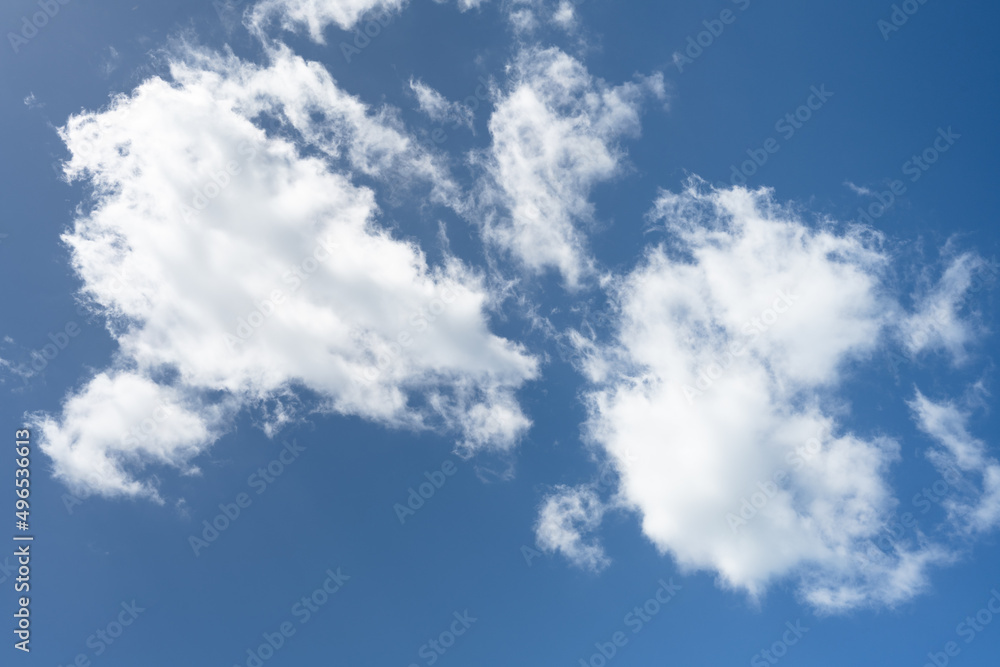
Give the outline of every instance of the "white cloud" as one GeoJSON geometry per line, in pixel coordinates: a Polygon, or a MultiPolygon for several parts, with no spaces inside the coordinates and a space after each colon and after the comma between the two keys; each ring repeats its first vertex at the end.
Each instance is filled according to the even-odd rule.
{"type": "Polygon", "coordinates": [[[863,604],[894,604],[915,594],[925,583],[925,567],[948,558],[944,550],[915,539],[901,539],[887,555],[871,544],[898,503],[886,478],[901,449],[891,438],[850,433],[840,421],[847,408],[835,392],[853,363],[868,360],[901,310],[883,288],[888,259],[869,230],[811,228],[776,203],[768,191],[712,190],[695,180],[680,194],[662,193],[653,215],[665,228],[669,241],[649,251],[640,266],[624,279],[610,279],[620,320],[614,345],[575,345],[590,356],[585,369],[598,386],[589,394],[588,434],[618,470],[621,481],[615,503],[640,513],[644,535],[686,569],[715,571],[724,585],[759,596],[776,580],[794,576],[804,598],[821,610],[835,611],[863,604]]]}
{"type": "MultiPolygon", "coordinates": [[[[472,9],[477,9],[490,0],[458,0],[458,7],[462,12],[472,9]]],[[[450,0],[434,0],[438,3],[441,4],[448,2],[450,0]]]]}
{"type": "Polygon", "coordinates": [[[460,103],[449,101],[437,91],[418,80],[411,80],[409,84],[411,89],[415,93],[420,110],[432,120],[441,123],[446,123],[465,126],[472,130],[473,126],[474,113],[471,108],[460,103]]]}
{"type": "Polygon", "coordinates": [[[505,6],[508,21],[516,34],[523,35],[528,35],[540,29],[546,24],[550,24],[568,32],[573,32],[578,28],[579,22],[575,8],[576,2],[568,0],[509,0],[505,6]]]}
{"type": "Polygon", "coordinates": [[[583,534],[592,531],[600,525],[605,509],[604,505],[592,489],[585,487],[570,488],[561,486],[544,500],[535,528],[537,543],[542,550],[549,552],[560,552],[577,566],[598,572],[611,563],[601,546],[595,542],[587,542],[583,534]]]}
{"type": "Polygon", "coordinates": [[[918,390],[915,397],[909,404],[920,429],[936,441],[939,446],[929,453],[930,458],[942,474],[953,475],[958,471],[966,477],[979,477],[978,483],[965,479],[967,490],[964,496],[959,492],[946,499],[945,504],[952,521],[963,529],[970,532],[986,532],[1000,525],[1000,461],[989,455],[986,444],[969,433],[968,422],[970,415],[951,402],[935,402],[926,397],[918,390]]]}
{"type": "Polygon", "coordinates": [[[956,363],[963,363],[967,357],[967,348],[982,332],[973,317],[963,317],[963,304],[977,275],[990,267],[985,260],[973,253],[964,253],[954,258],[936,286],[917,296],[913,313],[901,323],[900,328],[906,348],[911,355],[930,350],[946,351],[956,363]]]}
{"type": "Polygon", "coordinates": [[[869,188],[857,185],[850,181],[845,181],[843,184],[856,194],[860,196],[870,196],[874,193],[869,188]]]}
{"type": "Polygon", "coordinates": [[[552,21],[557,25],[561,27],[565,30],[570,31],[576,28],[578,23],[578,19],[575,10],[574,3],[569,0],[562,0],[553,14],[552,21]]]}
{"type": "Polygon", "coordinates": [[[508,19],[516,33],[528,33],[532,32],[538,28],[538,23],[535,11],[528,7],[520,7],[515,4],[516,9],[511,9],[508,13],[508,19]]]}
{"type": "MultiPolygon", "coordinates": [[[[281,29],[294,32],[304,27],[312,40],[321,44],[325,43],[324,32],[327,27],[334,25],[343,30],[351,30],[359,26],[362,20],[376,18],[383,27],[387,24],[390,16],[399,11],[407,4],[407,0],[259,0],[249,12],[248,25],[259,34],[263,34],[267,27],[276,19],[281,29]]],[[[462,11],[479,7],[488,0],[458,0],[457,6],[462,11]]],[[[440,4],[449,0],[434,0],[440,4]]]]}
{"type": "Polygon", "coordinates": [[[82,494],[95,493],[110,496],[122,494],[144,496],[160,501],[157,489],[150,481],[136,481],[136,475],[151,465],[160,464],[179,468],[189,475],[199,471],[190,460],[219,437],[233,407],[226,402],[203,404],[183,390],[154,382],[146,377],[129,371],[100,372],[83,389],[68,396],[58,420],[43,414],[35,416],[37,425],[44,433],[44,451],[54,460],[56,477],[66,482],[73,491],[82,494]]]}
{"type": "Polygon", "coordinates": [[[115,47],[109,45],[107,55],[102,57],[101,73],[106,77],[110,76],[110,74],[117,70],[121,62],[121,55],[115,47]]]}
{"type": "Polygon", "coordinates": [[[332,24],[343,30],[350,30],[368,15],[377,11],[384,22],[386,14],[398,11],[406,4],[406,0],[261,0],[251,9],[248,21],[260,33],[272,20],[277,19],[281,28],[290,31],[296,31],[301,27],[305,27],[311,39],[318,43],[325,43],[324,30],[332,24]]]}
{"type": "Polygon", "coordinates": [[[485,237],[520,261],[528,270],[537,273],[556,268],[568,286],[576,286],[592,269],[593,262],[586,247],[585,229],[593,223],[594,209],[588,198],[593,186],[622,174],[625,156],[617,141],[640,134],[640,103],[647,93],[662,94],[662,80],[658,77],[613,87],[591,76],[580,62],[556,48],[522,50],[509,69],[509,89],[499,97],[489,125],[493,143],[484,161],[488,174],[484,188],[484,204],[500,208],[485,215],[485,237]]]}
{"type": "MultiPolygon", "coordinates": [[[[187,396],[218,395],[227,405],[244,406],[288,395],[302,386],[320,397],[322,411],[356,415],[392,426],[455,429],[462,447],[511,448],[530,426],[513,393],[537,372],[537,362],[518,345],[489,333],[486,311],[493,300],[480,275],[452,257],[432,267],[416,245],[395,239],[381,224],[373,191],[356,183],[357,177],[431,184],[432,194],[444,204],[453,194],[446,170],[416,145],[388,110],[374,112],[340,90],[321,66],[298,59],[283,48],[272,51],[270,66],[258,67],[229,56],[186,48],[171,66],[172,82],[153,77],[103,110],[73,116],[61,133],[73,156],[65,166],[67,178],[91,183],[95,199],[64,236],[86,297],[104,314],[121,351],[114,369],[100,375],[70,398],[60,419],[39,415],[44,447],[65,480],[103,495],[150,493],[150,482],[137,477],[147,459],[182,467],[213,440],[219,427],[196,407],[188,408],[207,425],[202,433],[191,427],[156,450],[119,447],[123,424],[142,410],[119,413],[103,407],[104,398],[128,378],[187,396]],[[99,485],[86,479],[83,458],[107,472],[99,485]],[[259,126],[268,118],[278,118],[279,127],[267,134],[259,126]]],[[[290,419],[284,406],[266,420],[265,429],[290,419]]]]}

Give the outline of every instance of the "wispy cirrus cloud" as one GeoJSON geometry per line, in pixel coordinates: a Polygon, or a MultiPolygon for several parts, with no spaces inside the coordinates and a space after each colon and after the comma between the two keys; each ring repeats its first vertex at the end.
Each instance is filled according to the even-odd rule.
{"type": "Polygon", "coordinates": [[[935,442],[937,446],[927,453],[935,466],[942,472],[956,470],[965,478],[965,488],[955,495],[944,500],[953,524],[972,535],[989,531],[1000,525],[1000,461],[989,453],[989,449],[985,442],[970,433],[968,424],[971,414],[951,400],[935,401],[928,398],[918,390],[909,405],[919,428],[935,442]]]}
{"type": "Polygon", "coordinates": [[[478,213],[487,241],[514,257],[531,273],[538,274],[555,269],[569,287],[575,287],[595,269],[587,244],[586,232],[594,222],[594,207],[589,198],[592,187],[621,175],[625,168],[625,152],[618,142],[623,138],[639,136],[642,101],[649,95],[664,97],[662,76],[656,75],[614,87],[592,76],[581,62],[556,48],[531,48],[521,50],[511,65],[506,89],[499,96],[489,122],[492,144],[479,159],[487,173],[481,184],[482,210],[478,213]]]}
{"type": "Polygon", "coordinates": [[[995,274],[996,268],[975,253],[967,252],[952,258],[939,280],[934,283],[927,281],[915,296],[914,311],[900,322],[899,329],[907,351],[912,355],[927,351],[940,351],[945,353],[957,364],[964,363],[968,357],[968,347],[985,331],[975,314],[964,307],[977,276],[990,271],[995,274]]]}
{"type": "Polygon", "coordinates": [[[440,93],[423,82],[411,79],[409,85],[411,91],[415,94],[420,110],[427,115],[430,119],[440,123],[448,123],[473,128],[474,113],[472,109],[466,105],[448,100],[440,93]]]}

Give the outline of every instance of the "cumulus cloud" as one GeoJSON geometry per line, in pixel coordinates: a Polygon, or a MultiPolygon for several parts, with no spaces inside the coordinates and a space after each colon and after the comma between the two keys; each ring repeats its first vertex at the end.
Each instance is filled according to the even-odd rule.
{"type": "Polygon", "coordinates": [[[611,563],[598,542],[585,540],[584,535],[600,526],[605,509],[604,505],[594,490],[587,487],[572,488],[561,486],[543,502],[535,528],[537,543],[540,548],[548,553],[559,552],[577,566],[598,572],[611,563]]]}
{"type": "Polygon", "coordinates": [[[915,398],[909,403],[919,428],[937,443],[937,447],[929,452],[929,457],[942,474],[951,482],[956,482],[950,476],[963,475],[957,492],[943,501],[953,523],[969,533],[986,532],[1000,525],[1000,461],[989,455],[987,444],[971,435],[968,428],[969,414],[950,401],[935,402],[917,391],[915,398]]]}
{"type": "Polygon", "coordinates": [[[624,170],[625,154],[618,142],[621,138],[639,135],[641,101],[649,93],[663,96],[662,78],[658,76],[614,87],[590,75],[582,63],[556,48],[528,48],[520,52],[510,67],[508,89],[500,95],[489,123],[492,145],[483,159],[487,174],[483,187],[483,204],[497,208],[484,214],[485,238],[516,258],[530,271],[538,274],[552,268],[558,271],[567,285],[575,286],[594,268],[587,246],[585,230],[594,222],[594,208],[588,197],[593,186],[618,176],[624,170]]]}
{"type": "Polygon", "coordinates": [[[835,611],[868,603],[893,604],[908,598],[924,587],[927,566],[947,559],[947,551],[918,539],[896,541],[888,553],[872,547],[898,503],[887,480],[890,468],[900,457],[900,445],[891,438],[853,433],[841,421],[845,408],[835,392],[854,364],[871,358],[901,309],[886,293],[885,276],[889,262],[877,235],[863,229],[814,228],[775,202],[769,190],[713,189],[693,180],[682,193],[661,193],[652,216],[666,231],[669,241],[651,249],[631,275],[611,280],[618,318],[615,341],[608,345],[577,343],[588,357],[585,367],[596,388],[588,394],[588,435],[619,471],[621,483],[614,502],[640,513],[644,535],[686,569],[715,571],[723,585],[759,596],[776,580],[794,576],[803,597],[820,610],[835,611]]]}
{"type": "Polygon", "coordinates": [[[200,451],[219,438],[233,406],[224,401],[204,404],[189,392],[164,384],[159,384],[140,374],[121,370],[99,373],[79,391],[68,395],[59,420],[44,414],[36,415],[36,422],[45,434],[44,450],[55,462],[55,476],[65,482],[75,493],[86,494],[147,496],[162,503],[157,489],[149,480],[137,481],[136,475],[151,465],[161,464],[177,468],[188,474],[198,474],[198,468],[189,462],[200,451]]]}
{"type": "Polygon", "coordinates": [[[474,113],[471,108],[460,103],[450,101],[437,91],[421,81],[411,79],[409,86],[416,96],[420,110],[432,120],[441,123],[446,123],[465,126],[472,130],[474,117],[474,113]]]}
{"type": "MultiPolygon", "coordinates": [[[[382,226],[374,192],[357,181],[363,177],[425,183],[442,204],[453,194],[446,172],[410,138],[389,111],[374,111],[340,90],[323,68],[276,48],[268,66],[254,66],[229,55],[184,47],[171,65],[171,81],[152,77],[104,110],[74,115],[60,132],[72,154],[65,166],[66,178],[93,186],[93,199],[64,236],[89,304],[105,315],[120,352],[113,368],[100,374],[68,398],[61,417],[37,416],[44,450],[53,458],[59,475],[79,488],[102,494],[152,495],[150,481],[139,479],[144,463],[155,461],[190,471],[190,461],[212,443],[226,423],[217,406],[231,411],[306,389],[319,397],[321,411],[356,415],[395,427],[453,429],[465,448],[510,448],[530,426],[513,393],[537,373],[537,361],[516,344],[490,333],[487,312],[493,298],[481,275],[451,256],[431,266],[417,245],[397,240],[382,226]],[[179,433],[159,438],[155,447],[121,444],[127,422],[155,402],[157,393],[191,420],[179,433]],[[139,385],[150,395],[140,406],[107,407],[139,385]],[[87,476],[85,459],[102,471],[100,483],[87,476]]],[[[283,408],[272,416],[281,423],[290,418],[283,408]]]]}

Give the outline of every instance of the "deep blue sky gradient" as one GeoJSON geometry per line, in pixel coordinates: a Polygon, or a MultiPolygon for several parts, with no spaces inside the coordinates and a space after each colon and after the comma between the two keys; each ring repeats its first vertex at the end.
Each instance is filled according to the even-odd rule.
{"type": "MultiPolygon", "coordinates": [[[[167,505],[89,498],[70,512],[41,452],[34,453],[34,650],[29,658],[4,645],[2,664],[66,665],[83,652],[97,665],[159,667],[245,664],[246,650],[291,617],[292,604],[321,585],[327,569],[340,567],[351,579],[266,665],[426,665],[417,650],[465,609],[479,620],[437,664],[486,667],[577,665],[621,629],[630,639],[610,663],[616,667],[745,665],[798,619],[811,630],[780,662],[784,665],[923,665],[927,654],[954,640],[962,647],[952,665],[992,667],[1000,654],[1000,618],[967,645],[956,635],[955,626],[1000,588],[1000,548],[994,535],[971,549],[966,560],[933,573],[933,590],[896,610],[857,611],[843,617],[817,618],[779,583],[757,607],[742,594],[720,590],[709,573],[683,573],[642,537],[636,515],[611,515],[601,533],[614,564],[599,576],[578,571],[556,556],[525,560],[540,499],[555,485],[585,482],[598,474],[580,434],[582,380],[553,345],[514,310],[493,329],[551,355],[542,381],[530,385],[521,398],[535,426],[512,458],[459,460],[447,436],[393,431],[352,419],[319,415],[269,441],[247,416],[201,460],[201,477],[160,476],[167,505]],[[196,558],[187,539],[224,504],[249,491],[253,504],[196,558]],[[392,507],[448,459],[459,471],[403,526],[392,507]],[[622,619],[670,577],[684,588],[639,634],[632,634],[622,619]],[[286,438],[307,448],[262,495],[247,487],[248,475],[277,456],[286,438]],[[133,599],[146,610],[101,657],[86,642],[133,599]]],[[[775,122],[804,102],[814,84],[835,94],[749,181],[820,216],[850,222],[865,200],[843,182],[885,191],[910,157],[932,144],[938,129],[952,127],[962,138],[875,223],[901,258],[897,280],[907,287],[925,265],[940,268],[936,250],[949,238],[990,258],[998,254],[998,7],[994,2],[930,0],[886,42],[875,23],[892,12],[889,2],[800,3],[753,0],[745,11],[729,1],[631,2],[588,0],[578,5],[589,47],[553,32],[544,39],[582,57],[591,72],[615,84],[658,70],[666,75],[670,110],[648,103],[641,138],[625,142],[634,172],[594,191],[601,230],[591,238],[596,255],[608,269],[627,270],[657,237],[644,218],[659,188],[676,189],[690,173],[721,182],[775,131],[775,122]],[[737,19],[682,73],[672,63],[672,54],[728,7],[737,19]]],[[[0,304],[4,358],[20,364],[72,320],[83,330],[42,373],[26,383],[11,374],[4,377],[1,421],[12,439],[26,412],[57,410],[66,392],[107,363],[116,350],[102,323],[78,309],[67,249],[58,242],[87,189],[61,181],[60,162],[68,156],[55,131],[74,111],[99,108],[163,68],[156,51],[184,30],[212,48],[228,43],[240,56],[259,61],[262,50],[238,25],[228,34],[210,2],[72,1],[18,53],[0,43],[3,213],[0,225],[0,304]],[[103,72],[112,45],[121,57],[115,70],[103,72]],[[30,93],[42,107],[24,105],[30,93]]],[[[338,45],[352,36],[330,28],[326,47],[286,34],[296,53],[325,63],[339,84],[371,105],[394,104],[414,132],[432,132],[436,125],[416,113],[406,82],[417,76],[453,100],[473,95],[480,77],[501,77],[516,44],[494,1],[463,15],[452,5],[416,0],[348,64],[338,45]]],[[[964,370],[954,371],[942,358],[902,364],[894,373],[888,358],[875,357],[853,369],[846,394],[852,405],[851,425],[860,433],[886,432],[904,442],[904,462],[893,471],[902,506],[934,477],[918,458],[929,443],[914,429],[904,403],[916,381],[925,392],[952,395],[992,371],[998,343],[991,338],[964,370]]],[[[482,262],[475,230],[447,210],[383,204],[385,221],[399,235],[419,239],[433,260],[438,219],[446,222],[453,247],[467,262],[482,262]]],[[[573,306],[600,311],[605,303],[596,290],[571,297],[551,278],[525,288],[562,326],[580,323],[573,306]]],[[[458,155],[488,145],[488,104],[476,112],[475,131],[446,128],[456,173],[469,182],[458,155]]],[[[34,2],[9,0],[0,7],[0,29],[16,30],[34,2]]],[[[997,422],[990,397],[972,425],[996,452],[997,422]]],[[[995,284],[977,295],[987,326],[998,331],[995,284]]],[[[12,457],[0,457],[0,480],[12,479],[12,457]]],[[[0,610],[14,608],[6,580],[0,610]]],[[[937,509],[918,518],[929,525],[943,517],[937,509]]]]}

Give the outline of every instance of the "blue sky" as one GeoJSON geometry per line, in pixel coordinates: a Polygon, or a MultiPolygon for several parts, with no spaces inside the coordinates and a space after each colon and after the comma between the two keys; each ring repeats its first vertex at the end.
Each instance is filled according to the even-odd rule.
{"type": "MultiPolygon", "coordinates": [[[[32,653],[4,647],[10,664],[178,665],[393,665],[914,664],[994,665],[1000,648],[999,487],[994,391],[997,318],[997,46],[994,4],[687,2],[670,4],[540,0],[270,0],[223,3],[54,2],[37,32],[25,27],[42,5],[16,0],[1,8],[4,147],[2,390],[4,425],[32,430],[32,653]]],[[[0,558],[6,609],[16,605],[9,556],[0,558]]]]}

